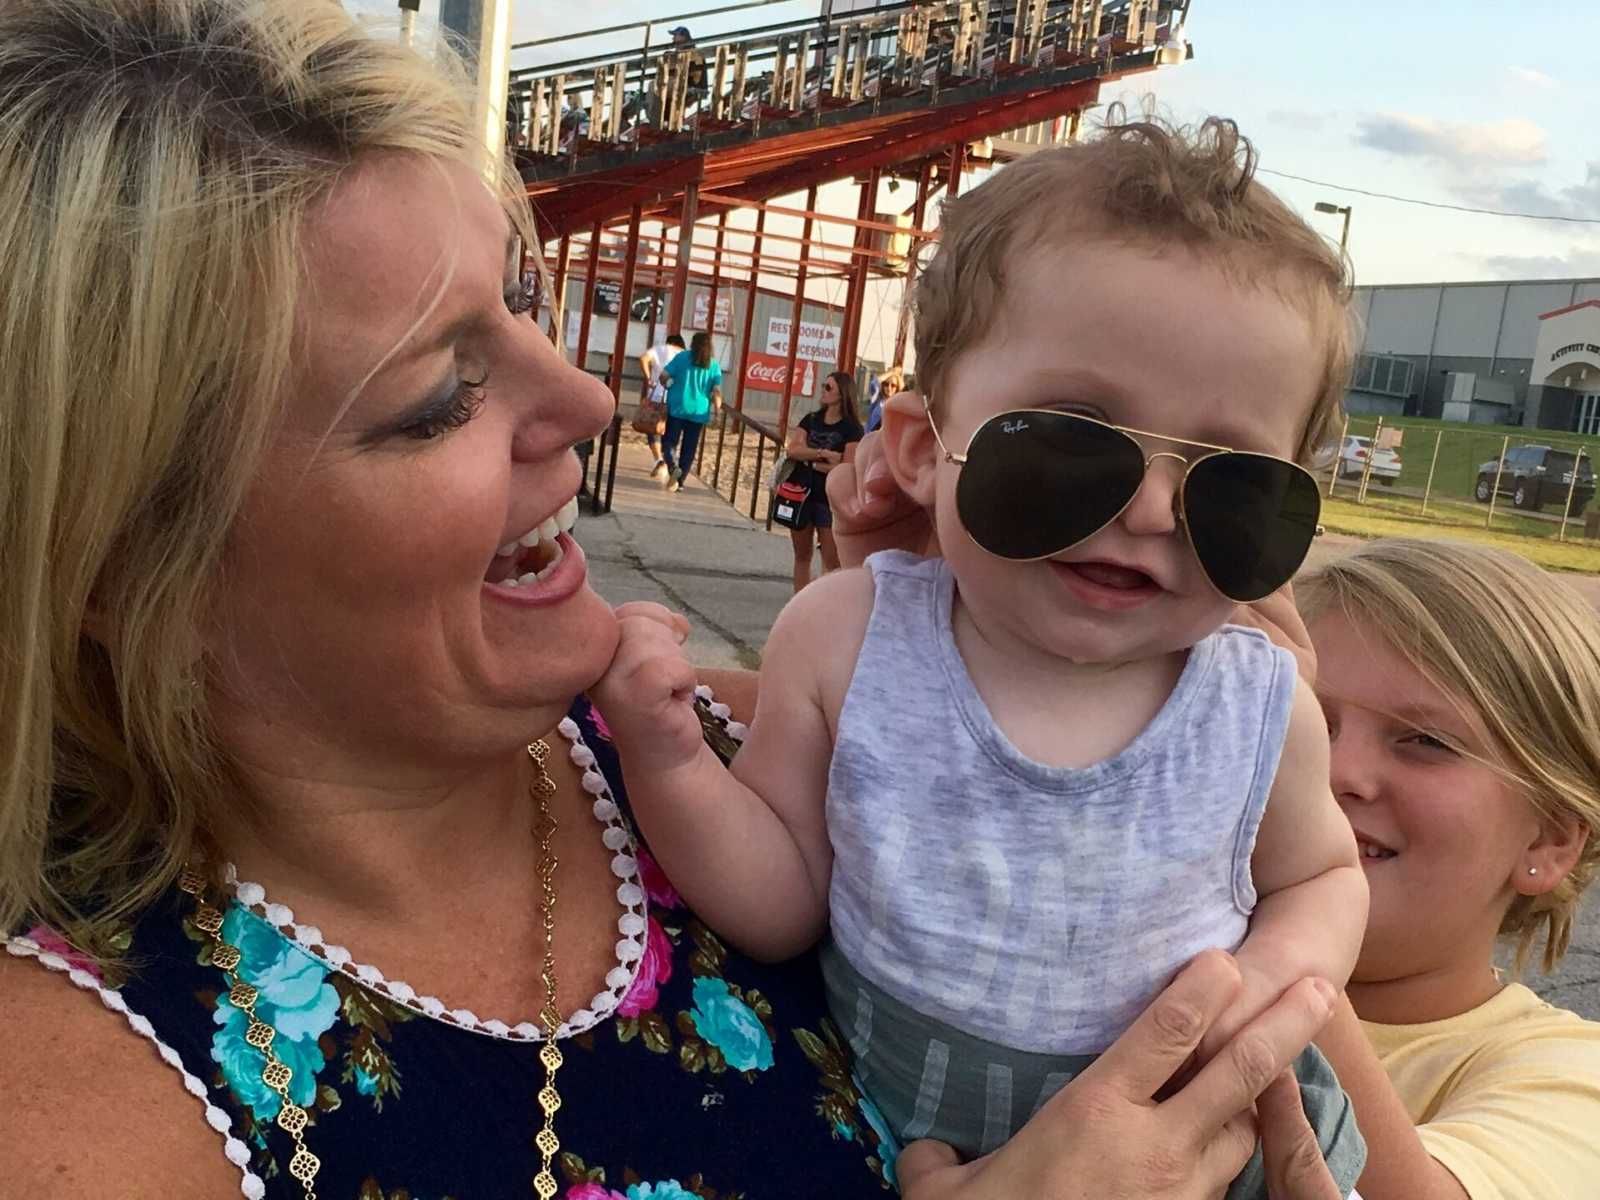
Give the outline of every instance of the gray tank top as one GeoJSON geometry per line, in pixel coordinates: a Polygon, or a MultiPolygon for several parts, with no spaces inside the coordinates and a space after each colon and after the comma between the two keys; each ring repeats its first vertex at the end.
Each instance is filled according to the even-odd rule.
{"type": "Polygon", "coordinates": [[[1249,860],[1287,729],[1297,675],[1293,658],[1256,631],[1227,626],[1194,646],[1175,688],[1152,722],[1121,753],[1087,768],[1053,768],[1024,757],[996,726],[968,674],[952,633],[953,578],[946,562],[889,551],[870,558],[876,602],[837,727],[827,798],[827,819],[835,856],[830,891],[833,949],[861,979],[908,1008],[977,1039],[1037,1055],[1098,1054],[1126,1028],[1179,968],[1205,948],[1237,948],[1255,903],[1249,860]]]}

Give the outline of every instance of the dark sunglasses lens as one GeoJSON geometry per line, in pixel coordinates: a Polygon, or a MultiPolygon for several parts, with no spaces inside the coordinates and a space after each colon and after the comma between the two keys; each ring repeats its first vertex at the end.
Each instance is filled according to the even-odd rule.
{"type": "Polygon", "coordinates": [[[1079,543],[1113,520],[1136,492],[1145,471],[1142,451],[1130,437],[1108,426],[1065,413],[1028,411],[1002,414],[981,425],[971,443],[957,482],[957,508],[963,524],[978,546],[999,557],[1023,560],[1046,557],[1079,543]]]}
{"type": "Polygon", "coordinates": [[[1320,494],[1313,476],[1290,462],[1266,456],[1247,453],[1222,453],[1196,461],[1188,474],[1183,500],[1189,537],[1201,566],[1221,594],[1239,602],[1253,602],[1271,594],[1291,579],[1306,557],[1315,534],[1320,513],[1320,494]]]}

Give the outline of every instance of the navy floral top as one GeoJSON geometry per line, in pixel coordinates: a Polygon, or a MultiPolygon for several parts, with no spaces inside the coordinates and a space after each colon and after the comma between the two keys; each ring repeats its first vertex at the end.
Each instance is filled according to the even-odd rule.
{"type": "MultiPolygon", "coordinates": [[[[632,829],[616,757],[602,718],[581,699],[563,727],[612,850],[621,906],[619,961],[593,1006],[568,1021],[555,1126],[563,1147],[556,1167],[563,1200],[719,1200],[885,1196],[894,1186],[895,1140],[852,1076],[848,1048],[828,1019],[814,956],[775,966],[745,961],[690,913],[632,829]]],[[[276,1051],[293,1070],[292,1098],[312,1111],[305,1143],[323,1162],[315,1187],[321,1200],[484,1200],[531,1196],[540,1116],[535,1096],[545,1081],[535,1027],[478,1019],[360,965],[250,884],[236,883],[222,936],[242,951],[240,974],[259,988],[258,1014],[277,1029],[276,1051]]],[[[191,925],[193,899],[175,892],[127,931],[124,978],[93,977],[47,929],[8,945],[102,992],[184,1077],[241,1173],[243,1195],[300,1200],[302,1188],[285,1170],[292,1144],[273,1121],[280,1101],[260,1080],[262,1055],[245,1041],[246,1015],[227,1001],[222,972],[210,964],[209,940],[191,925]]]]}

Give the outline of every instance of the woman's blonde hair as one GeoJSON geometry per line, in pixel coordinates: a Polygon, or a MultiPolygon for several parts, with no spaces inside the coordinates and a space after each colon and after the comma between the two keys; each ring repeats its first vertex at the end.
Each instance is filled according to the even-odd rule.
{"type": "Polygon", "coordinates": [[[1145,249],[1183,249],[1223,268],[1242,285],[1273,289],[1307,318],[1321,372],[1315,397],[1283,397],[1284,403],[1308,403],[1295,456],[1307,464],[1336,439],[1357,341],[1348,260],[1255,177],[1256,153],[1232,120],[1212,116],[1195,128],[1173,125],[1150,112],[1134,120],[1120,104],[1112,105],[1098,134],[1078,144],[1043,150],[994,173],[984,184],[940,207],[940,236],[914,293],[916,366],[919,385],[938,410],[956,360],[1001,321],[1008,279],[1024,257],[1042,245],[1064,246],[1095,238],[1145,249]]]}
{"type": "MultiPolygon", "coordinates": [[[[54,926],[91,953],[112,923],[158,896],[205,835],[205,804],[228,784],[229,766],[209,735],[200,654],[209,598],[233,521],[275,424],[290,371],[305,280],[302,241],[307,212],[363,157],[390,151],[482,166],[462,72],[443,50],[431,60],[361,30],[338,4],[320,0],[5,0],[0,5],[0,258],[7,270],[0,310],[0,624],[0,936],[30,919],[54,926]]],[[[530,232],[514,179],[504,167],[499,182],[518,227],[530,232]]]]}
{"type": "Polygon", "coordinates": [[[1553,969],[1567,949],[1578,903],[1600,865],[1600,613],[1568,584],[1513,553],[1466,543],[1394,538],[1371,542],[1297,580],[1297,597],[1307,620],[1335,612],[1389,644],[1423,676],[1484,725],[1492,742],[1486,763],[1513,784],[1546,819],[1574,819],[1589,835],[1577,863],[1556,888],[1542,896],[1516,896],[1502,919],[1500,934],[1516,939],[1516,970],[1520,972],[1542,933],[1544,971],[1553,969]]]}

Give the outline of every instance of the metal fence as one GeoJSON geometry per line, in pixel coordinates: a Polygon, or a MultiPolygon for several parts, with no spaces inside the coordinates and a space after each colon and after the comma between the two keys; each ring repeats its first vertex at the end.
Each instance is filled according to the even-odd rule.
{"type": "Polygon", "coordinates": [[[1347,417],[1336,456],[1325,465],[1327,497],[1396,510],[1448,524],[1472,524],[1560,540],[1600,537],[1600,513],[1594,510],[1595,460],[1600,442],[1580,440],[1555,432],[1487,426],[1478,428],[1371,417],[1347,417]]]}

